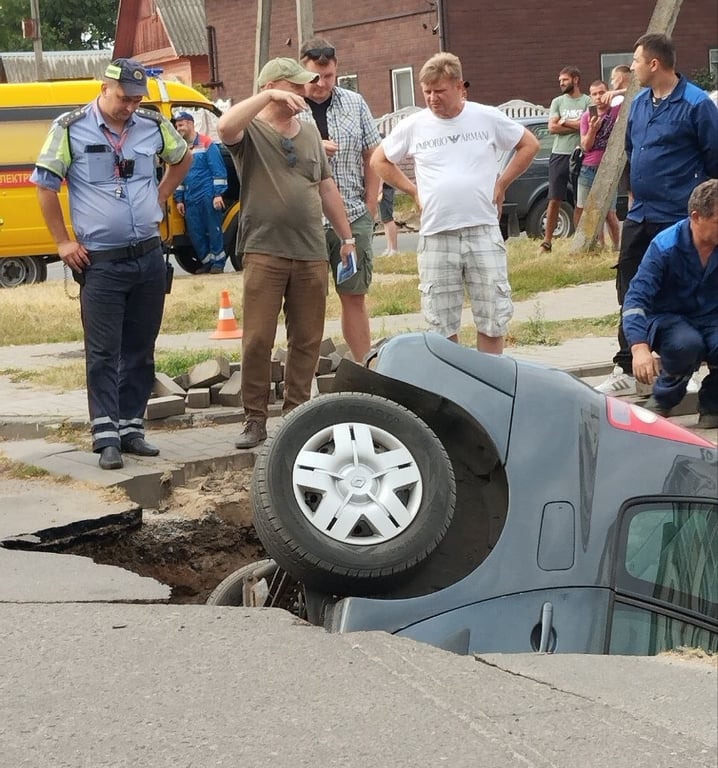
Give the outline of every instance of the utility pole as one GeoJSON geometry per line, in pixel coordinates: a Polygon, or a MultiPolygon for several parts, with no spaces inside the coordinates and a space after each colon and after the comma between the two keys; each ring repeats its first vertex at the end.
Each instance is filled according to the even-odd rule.
{"type": "MultiPolygon", "coordinates": [[[[612,200],[616,193],[620,177],[626,161],[624,148],[626,128],[631,102],[640,88],[633,78],[623,100],[616,124],[610,136],[605,153],[600,163],[580,221],[572,241],[570,252],[576,254],[586,252],[596,245],[612,200]]],[[[674,28],[681,5],[683,0],[657,0],[646,33],[662,33],[670,36],[674,28]]]]}
{"type": "Polygon", "coordinates": [[[258,92],[257,78],[262,68],[269,59],[270,36],[271,24],[272,0],[257,0],[257,23],[254,72],[254,93],[258,92]]]}
{"type": "Polygon", "coordinates": [[[313,6],[313,0],[296,0],[297,26],[297,30],[298,36],[297,43],[298,57],[303,42],[311,39],[314,35],[313,6]]]}
{"type": "Polygon", "coordinates": [[[43,57],[40,24],[39,0],[30,0],[31,20],[30,25],[26,25],[23,21],[23,37],[32,37],[35,63],[35,79],[39,82],[44,80],[44,74],[43,57]],[[26,34],[28,30],[31,34],[26,34]]]}

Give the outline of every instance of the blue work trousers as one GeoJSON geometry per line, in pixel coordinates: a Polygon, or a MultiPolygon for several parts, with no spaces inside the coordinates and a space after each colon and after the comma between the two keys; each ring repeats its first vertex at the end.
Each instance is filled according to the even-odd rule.
{"type": "Polygon", "coordinates": [[[672,314],[663,314],[652,319],[649,326],[649,346],[661,355],[661,372],[654,384],[653,395],[660,407],[671,408],[678,404],[684,396],[689,378],[700,366],[703,361],[707,362],[709,373],[702,383],[698,397],[700,413],[718,413],[718,325],[714,319],[696,320],[687,321],[683,316],[672,314]]]}
{"type": "Polygon", "coordinates": [[[119,447],[121,441],[144,436],[144,413],[154,382],[154,347],[163,315],[166,281],[166,269],[162,250],[159,246],[146,254],[132,259],[94,263],[85,270],[85,283],[80,292],[81,315],[84,330],[88,402],[91,425],[93,451],[98,452],[109,445],[119,447]]]}
{"type": "Polygon", "coordinates": [[[213,198],[205,196],[197,200],[189,200],[185,202],[185,222],[187,230],[198,260],[204,263],[211,261],[224,261],[224,243],[222,225],[224,211],[213,209],[213,198]]]}

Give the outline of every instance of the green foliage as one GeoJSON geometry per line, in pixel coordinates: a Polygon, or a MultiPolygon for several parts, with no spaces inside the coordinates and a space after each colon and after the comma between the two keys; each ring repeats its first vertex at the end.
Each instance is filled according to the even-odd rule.
{"type": "Polygon", "coordinates": [[[162,372],[173,378],[184,373],[199,363],[213,359],[219,356],[224,357],[230,361],[240,360],[239,341],[234,351],[226,351],[214,349],[170,351],[157,353],[155,367],[158,372],[162,372]]]}
{"type": "MultiPolygon", "coordinates": [[[[115,36],[115,29],[118,10],[118,0],[63,0],[63,2],[42,2],[40,9],[41,33],[43,49],[47,51],[60,50],[84,50],[110,48],[115,36]]],[[[22,37],[22,19],[30,17],[30,0],[0,0],[0,50],[17,52],[33,50],[33,41],[22,37]]]]}
{"type": "Polygon", "coordinates": [[[716,89],[717,85],[717,80],[716,73],[708,67],[704,67],[692,71],[689,77],[691,81],[704,90],[709,91],[716,89]]]}

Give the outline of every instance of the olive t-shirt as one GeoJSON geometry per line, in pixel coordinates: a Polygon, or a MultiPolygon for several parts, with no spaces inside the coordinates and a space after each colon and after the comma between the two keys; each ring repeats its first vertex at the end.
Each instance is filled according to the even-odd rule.
{"type": "MultiPolygon", "coordinates": [[[[556,117],[571,120],[578,120],[592,102],[590,96],[583,94],[577,98],[573,98],[563,93],[562,95],[553,99],[550,106],[549,117],[556,117]]],[[[580,142],[580,132],[576,131],[571,133],[554,135],[552,154],[559,154],[570,155],[580,142]]]]}
{"type": "Polygon", "coordinates": [[[243,253],[257,253],[298,260],[327,260],[327,252],[322,217],[322,209],[319,187],[319,182],[332,176],[318,130],[313,124],[301,123],[299,134],[288,140],[262,120],[254,119],[246,128],[240,143],[228,147],[235,163],[240,181],[241,197],[239,251],[243,253]]]}

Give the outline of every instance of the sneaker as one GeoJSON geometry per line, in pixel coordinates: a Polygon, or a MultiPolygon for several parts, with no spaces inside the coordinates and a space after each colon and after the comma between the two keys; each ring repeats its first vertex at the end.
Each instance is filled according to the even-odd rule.
{"type": "Polygon", "coordinates": [[[225,262],[212,262],[209,271],[210,274],[220,274],[224,272],[225,262]]]}
{"type": "Polygon", "coordinates": [[[699,427],[705,429],[718,429],[718,413],[699,413],[698,424],[699,427]]]}
{"type": "Polygon", "coordinates": [[[657,402],[652,395],[642,406],[643,408],[663,417],[667,418],[670,414],[671,408],[666,408],[657,403],[657,402]]]}
{"type": "Polygon", "coordinates": [[[379,255],[384,256],[394,256],[399,254],[400,252],[397,250],[390,249],[386,249],[379,255]]]}
{"type": "Polygon", "coordinates": [[[261,442],[265,440],[267,436],[266,428],[266,424],[256,419],[249,419],[246,423],[244,430],[235,444],[236,448],[241,449],[247,449],[256,447],[261,442]]]}
{"type": "Polygon", "coordinates": [[[687,395],[689,393],[694,394],[699,392],[700,388],[700,383],[697,378],[697,373],[694,373],[689,380],[687,386],[686,391],[687,395]]]}
{"type": "Polygon", "coordinates": [[[636,395],[636,381],[635,377],[625,373],[620,366],[615,366],[613,371],[605,381],[595,387],[597,391],[615,396],[632,395],[636,395]]]}

